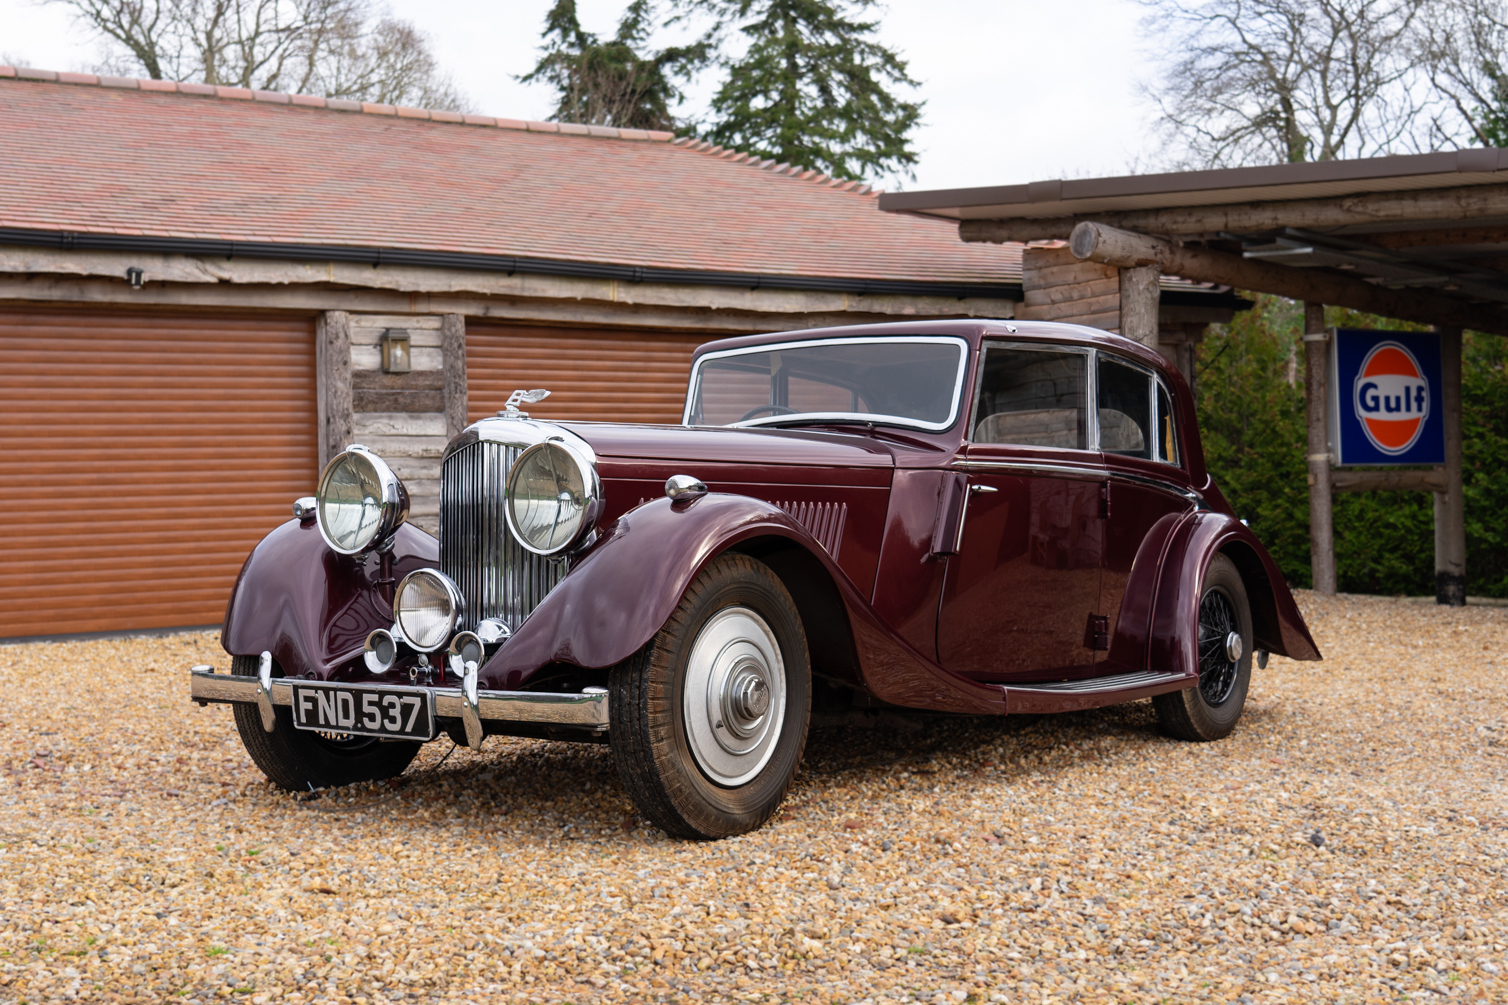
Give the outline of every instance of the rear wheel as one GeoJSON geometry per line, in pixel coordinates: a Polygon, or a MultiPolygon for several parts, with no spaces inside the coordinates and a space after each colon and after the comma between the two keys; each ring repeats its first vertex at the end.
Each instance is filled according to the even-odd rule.
{"type": "MultiPolygon", "coordinates": [[[[233,707],[236,724],[247,753],[270,781],[288,791],[305,791],[389,778],[402,773],[418,753],[421,743],[413,741],[385,741],[370,737],[295,729],[290,707],[275,706],[276,728],[271,734],[264,730],[256,704],[237,702],[233,707]]],[[[257,656],[233,656],[231,674],[256,677],[258,667],[257,656]]],[[[273,676],[282,676],[274,663],[273,676]]]]}
{"type": "Polygon", "coordinates": [[[1224,555],[1215,555],[1207,569],[1200,597],[1198,631],[1199,685],[1153,698],[1162,728],[1172,736],[1191,741],[1208,741],[1222,738],[1232,731],[1243,710],[1249,683],[1253,649],[1252,619],[1246,590],[1236,566],[1224,555]]]}
{"type": "Polygon", "coordinates": [[[639,810],[671,836],[708,839],[732,836],[758,828],[775,812],[794,779],[804,749],[811,703],[810,670],[805,636],[796,606],[782,583],[766,565],[744,555],[728,553],[713,560],[687,590],[679,606],[648,645],[610,672],[611,744],[618,772],[639,810]]]}

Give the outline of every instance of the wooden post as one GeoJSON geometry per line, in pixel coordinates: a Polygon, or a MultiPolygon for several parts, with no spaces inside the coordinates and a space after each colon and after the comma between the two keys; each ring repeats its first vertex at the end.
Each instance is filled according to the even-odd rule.
{"type": "Polygon", "coordinates": [[[316,389],[318,425],[317,446],[319,468],[321,472],[330,459],[350,444],[354,420],[350,326],[350,315],[342,311],[327,311],[320,316],[316,325],[316,389]]]}
{"type": "Polygon", "coordinates": [[[457,314],[445,314],[441,326],[444,379],[444,400],[448,438],[453,438],[468,425],[468,386],[467,382],[464,316],[457,314]]]}
{"type": "Polygon", "coordinates": [[[1158,348],[1160,292],[1160,269],[1155,265],[1120,268],[1120,334],[1150,348],[1158,348]]]}
{"type": "Polygon", "coordinates": [[[1435,326],[1441,341],[1446,483],[1445,491],[1434,492],[1435,556],[1437,605],[1464,606],[1466,553],[1462,464],[1462,328],[1449,326],[1435,326]]]}
{"type": "Polygon", "coordinates": [[[1324,322],[1323,304],[1306,302],[1304,332],[1306,363],[1307,448],[1310,513],[1311,560],[1313,589],[1321,594],[1334,595],[1337,590],[1336,567],[1334,550],[1331,472],[1331,451],[1328,424],[1329,339],[1324,322]]]}

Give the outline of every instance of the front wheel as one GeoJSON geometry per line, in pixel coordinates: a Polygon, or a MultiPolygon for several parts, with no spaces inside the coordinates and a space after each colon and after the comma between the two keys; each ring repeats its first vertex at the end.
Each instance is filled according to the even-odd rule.
{"type": "Polygon", "coordinates": [[[1172,736],[1189,741],[1210,741],[1226,737],[1234,728],[1243,710],[1249,683],[1253,649],[1253,632],[1249,601],[1241,576],[1233,562],[1224,555],[1215,555],[1207,569],[1200,598],[1198,632],[1199,683],[1195,687],[1154,697],[1154,703],[1162,729],[1172,736]]]}
{"type": "Polygon", "coordinates": [[[793,781],[804,750],[811,704],[811,678],[806,640],[800,617],[786,588],[766,565],[742,554],[726,554],[713,560],[691,585],[667,623],[642,650],[610,671],[610,740],[617,771],[639,810],[671,836],[712,840],[758,829],[775,812],[793,781]]]}
{"type": "MultiPolygon", "coordinates": [[[[402,773],[417,755],[421,744],[415,741],[388,741],[356,735],[299,730],[294,727],[290,707],[275,706],[275,731],[265,732],[257,705],[237,702],[232,709],[243,744],[253,761],[273,783],[288,791],[307,791],[389,778],[402,773]]],[[[231,674],[256,677],[258,667],[257,656],[233,656],[231,674]]]]}

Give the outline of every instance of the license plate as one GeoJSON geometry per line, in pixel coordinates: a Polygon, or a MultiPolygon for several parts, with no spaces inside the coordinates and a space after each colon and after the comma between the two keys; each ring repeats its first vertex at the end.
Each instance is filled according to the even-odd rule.
{"type": "Polygon", "coordinates": [[[307,682],[291,682],[294,726],[301,729],[397,739],[431,740],[434,735],[434,694],[426,690],[388,688],[371,685],[353,685],[307,682]]]}

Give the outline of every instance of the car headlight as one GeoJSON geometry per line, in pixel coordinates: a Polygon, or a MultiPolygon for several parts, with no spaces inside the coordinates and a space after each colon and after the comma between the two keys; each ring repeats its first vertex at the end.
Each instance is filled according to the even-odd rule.
{"type": "Polygon", "coordinates": [[[396,622],[409,646],[421,652],[431,652],[447,642],[464,612],[464,600],[456,584],[442,573],[431,569],[419,569],[407,575],[398,586],[393,604],[396,622]]]}
{"type": "Polygon", "coordinates": [[[385,462],[364,447],[354,445],[332,459],[322,473],[316,496],[316,513],[320,533],[331,549],[342,554],[353,555],[364,552],[388,539],[406,519],[409,507],[408,491],[385,462]]]}
{"type": "Polygon", "coordinates": [[[602,493],[595,467],[588,459],[562,441],[551,440],[531,446],[521,454],[510,470],[507,481],[505,511],[508,527],[524,548],[539,555],[555,554],[575,544],[589,531],[600,510],[602,493]]]}

